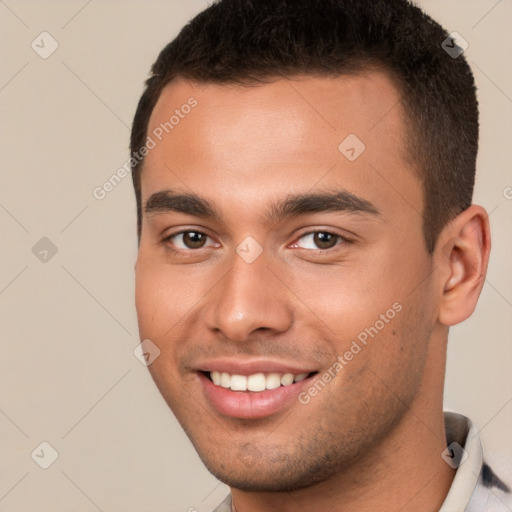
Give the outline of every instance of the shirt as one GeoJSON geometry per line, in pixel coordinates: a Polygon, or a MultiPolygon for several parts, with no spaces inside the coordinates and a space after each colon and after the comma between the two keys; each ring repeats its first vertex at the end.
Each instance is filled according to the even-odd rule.
{"type": "MultiPolygon", "coordinates": [[[[481,444],[476,426],[465,416],[450,412],[444,412],[444,416],[447,444],[446,450],[441,455],[456,471],[452,484],[439,512],[512,512],[512,494],[511,490],[494,472],[488,464],[484,461],[481,444]]],[[[231,494],[225,500],[212,512],[231,512],[231,494]]]]}

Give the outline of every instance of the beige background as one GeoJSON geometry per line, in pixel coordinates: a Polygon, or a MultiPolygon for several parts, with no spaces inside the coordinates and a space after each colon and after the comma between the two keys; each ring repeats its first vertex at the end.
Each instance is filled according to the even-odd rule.
{"type": "MultiPolygon", "coordinates": [[[[138,340],[134,301],[133,265],[136,257],[135,204],[130,175],[100,202],[91,194],[126,161],[130,126],[145,77],[160,50],[189,18],[206,6],[205,0],[170,1],[46,1],[0,0],[1,67],[0,76],[1,129],[0,254],[1,355],[0,360],[0,512],[55,511],[167,511],[210,510],[228,491],[208,473],[159,394],[146,369],[132,354],[138,340]],[[48,441],[60,455],[45,471],[30,456],[42,441],[48,441]],[[44,60],[30,46],[42,31],[48,31],[60,46],[44,60]],[[31,250],[42,237],[50,238],[58,252],[43,263],[31,250]]],[[[493,250],[488,276],[476,313],[471,319],[451,330],[445,400],[446,408],[469,415],[481,431],[482,442],[507,479],[512,482],[512,450],[506,434],[512,431],[512,285],[511,258],[512,190],[512,77],[510,60],[512,1],[424,0],[419,3],[450,31],[457,31],[470,43],[466,54],[475,73],[481,105],[481,144],[475,202],[483,205],[491,215],[493,250]]]]}

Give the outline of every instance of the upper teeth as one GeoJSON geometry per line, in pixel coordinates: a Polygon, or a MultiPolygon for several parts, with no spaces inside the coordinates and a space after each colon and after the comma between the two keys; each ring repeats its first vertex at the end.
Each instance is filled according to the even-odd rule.
{"type": "Polygon", "coordinates": [[[295,375],[290,373],[283,374],[277,373],[268,373],[270,374],[259,373],[248,376],[233,374],[233,375],[226,372],[211,371],[210,376],[214,384],[237,391],[247,391],[258,392],[267,389],[276,389],[282,385],[285,386],[298,382],[306,378],[308,374],[304,373],[295,375]]]}

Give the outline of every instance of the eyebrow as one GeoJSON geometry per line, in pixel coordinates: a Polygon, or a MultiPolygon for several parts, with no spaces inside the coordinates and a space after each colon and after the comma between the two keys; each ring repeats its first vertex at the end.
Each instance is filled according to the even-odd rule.
{"type": "MultiPolygon", "coordinates": [[[[269,207],[263,215],[268,223],[278,222],[287,218],[298,217],[303,215],[327,212],[345,212],[373,216],[380,216],[381,214],[377,207],[369,201],[344,190],[336,190],[331,192],[311,193],[288,195],[285,199],[271,203],[269,207]]],[[[148,214],[163,212],[175,212],[203,218],[208,218],[222,222],[222,215],[209,200],[194,193],[185,193],[168,190],[163,190],[153,194],[148,198],[144,210],[148,214]]]]}

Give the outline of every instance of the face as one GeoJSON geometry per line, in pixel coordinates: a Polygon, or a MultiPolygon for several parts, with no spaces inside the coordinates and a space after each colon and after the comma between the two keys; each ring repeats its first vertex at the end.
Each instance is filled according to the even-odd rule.
{"type": "Polygon", "coordinates": [[[433,269],[422,234],[423,187],[405,156],[405,131],[398,91],[384,74],[373,72],[363,75],[328,78],[281,79],[255,88],[176,81],[165,88],[151,116],[148,132],[156,144],[147,154],[141,179],[143,213],[141,238],[136,269],[136,303],[141,340],[150,339],[161,353],[149,366],[153,379],[211,473],[232,487],[248,490],[292,490],[325,481],[348,468],[382,442],[409,410],[422,390],[430,337],[435,320],[435,304],[427,277],[433,269]]]}

